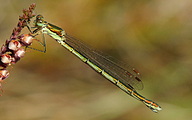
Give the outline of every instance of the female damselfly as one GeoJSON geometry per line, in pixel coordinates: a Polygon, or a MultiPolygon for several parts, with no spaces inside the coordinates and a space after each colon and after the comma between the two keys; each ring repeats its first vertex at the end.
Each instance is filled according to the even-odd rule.
{"type": "Polygon", "coordinates": [[[162,110],[160,106],[156,103],[150,100],[149,100],[137,93],[136,89],[143,89],[143,84],[140,78],[141,78],[140,73],[134,68],[123,63],[118,63],[108,58],[98,51],[94,49],[80,40],[70,36],[66,34],[64,30],[56,26],[45,21],[44,22],[44,17],[41,15],[37,15],[33,25],[36,26],[31,28],[37,28],[33,31],[32,32],[30,26],[28,26],[28,27],[32,34],[37,34],[33,36],[35,36],[40,33],[42,33],[43,37],[44,43],[41,43],[45,48],[44,52],[46,52],[46,48],[44,34],[46,34],[50,36],[54,39],[64,47],[79,58],[85,63],[109,80],[111,82],[117,86],[131,96],[144,103],[147,107],[151,109],[152,111],[157,113],[158,111],[162,110]]]}

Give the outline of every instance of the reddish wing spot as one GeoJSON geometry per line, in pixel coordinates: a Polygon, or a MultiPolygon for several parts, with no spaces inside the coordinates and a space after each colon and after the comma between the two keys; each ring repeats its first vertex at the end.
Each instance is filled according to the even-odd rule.
{"type": "Polygon", "coordinates": [[[134,78],[140,82],[141,80],[137,77],[134,78]]]}
{"type": "Polygon", "coordinates": [[[131,78],[132,76],[132,74],[127,71],[125,71],[127,75],[128,74],[131,78]]]}
{"type": "Polygon", "coordinates": [[[134,67],[133,70],[136,74],[140,75],[138,74],[140,74],[139,71],[137,71],[134,67]]]}

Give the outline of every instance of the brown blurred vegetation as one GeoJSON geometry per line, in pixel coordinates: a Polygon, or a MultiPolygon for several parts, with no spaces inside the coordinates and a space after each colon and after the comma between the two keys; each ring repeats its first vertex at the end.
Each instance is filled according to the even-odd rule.
{"type": "MultiPolygon", "coordinates": [[[[45,20],[61,27],[69,34],[81,39],[96,48],[138,69],[141,73],[144,86],[144,90],[138,92],[147,98],[156,101],[164,110],[156,114],[147,108],[140,102],[132,98],[109,82],[90,68],[48,36],[46,36],[47,50],[46,54],[36,51],[27,52],[24,58],[21,59],[13,68],[10,73],[10,77],[6,79],[7,85],[3,84],[4,93],[0,100],[0,120],[58,120],[62,119],[69,120],[125,120],[129,119],[136,120],[188,120],[192,118],[192,86],[192,73],[192,39],[192,0],[136,0],[138,1],[124,0],[119,1],[113,0],[107,0],[103,1],[95,0],[48,0],[44,1],[32,0],[0,0],[0,34],[1,38],[0,42],[1,46],[9,36],[16,25],[23,9],[28,8],[30,4],[36,3],[35,13],[44,15],[45,20]]],[[[33,47],[42,48],[34,43],[33,47]]]]}

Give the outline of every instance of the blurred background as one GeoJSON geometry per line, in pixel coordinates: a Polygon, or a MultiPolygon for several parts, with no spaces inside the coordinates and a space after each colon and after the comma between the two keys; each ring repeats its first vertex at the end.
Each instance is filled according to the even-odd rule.
{"type": "MultiPolygon", "coordinates": [[[[0,0],[0,37],[1,35],[0,45],[4,44],[5,40],[9,38],[13,29],[17,25],[19,16],[24,8],[28,9],[32,3],[36,3],[35,13],[44,15],[45,20],[59,26],[64,29],[67,33],[84,41],[95,48],[134,67],[140,71],[144,88],[142,91],[137,91],[143,96],[156,102],[164,109],[156,115],[141,102],[131,97],[118,88],[81,61],[76,57],[61,46],[50,37],[46,35],[47,53],[38,52],[33,50],[26,52],[25,57],[15,64],[10,72],[10,77],[5,80],[7,84],[2,83],[4,92],[0,98],[0,119],[4,120],[92,120],[166,120],[174,119],[175,120],[191,120],[192,116],[192,73],[191,75],[192,67],[192,0],[139,0],[135,1],[129,0],[104,0],[48,0],[44,1],[36,0],[0,0]]],[[[34,43],[32,47],[43,49],[34,43]]],[[[22,32],[28,33],[27,29],[22,32]]]]}

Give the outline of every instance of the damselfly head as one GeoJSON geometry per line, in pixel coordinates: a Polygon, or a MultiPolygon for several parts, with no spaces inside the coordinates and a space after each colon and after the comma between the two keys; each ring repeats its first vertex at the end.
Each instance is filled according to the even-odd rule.
{"type": "Polygon", "coordinates": [[[41,15],[37,15],[36,17],[36,21],[35,19],[33,25],[34,23],[34,26],[38,27],[42,27],[44,24],[44,17],[41,15]]]}

